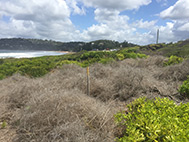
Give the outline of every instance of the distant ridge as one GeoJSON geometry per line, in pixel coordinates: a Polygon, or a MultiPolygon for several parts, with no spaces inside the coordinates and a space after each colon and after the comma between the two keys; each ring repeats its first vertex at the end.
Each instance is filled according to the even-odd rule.
{"type": "Polygon", "coordinates": [[[60,42],[49,40],[33,39],[15,38],[9,38],[11,39],[6,38],[4,39],[0,39],[0,49],[9,50],[37,50],[56,51],[70,51],[77,52],[83,50],[88,50],[86,51],[95,50],[103,50],[108,48],[111,49],[123,47],[132,47],[137,45],[130,43],[129,43],[126,41],[120,43],[116,41],[106,40],[100,40],[88,42],[60,42]]]}

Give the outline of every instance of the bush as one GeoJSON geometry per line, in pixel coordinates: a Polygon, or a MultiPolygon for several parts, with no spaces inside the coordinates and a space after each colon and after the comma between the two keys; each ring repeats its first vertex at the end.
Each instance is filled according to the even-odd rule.
{"type": "Polygon", "coordinates": [[[132,103],[127,106],[128,107],[128,111],[126,113],[122,112],[115,115],[116,121],[119,125],[120,128],[121,126],[124,130],[121,135],[117,138],[117,142],[124,142],[128,141],[129,142],[133,141],[138,142],[165,142],[169,141],[174,142],[182,141],[183,142],[187,142],[189,138],[189,134],[188,136],[189,130],[189,103],[177,105],[172,101],[166,98],[156,98],[156,100],[146,100],[146,98],[139,98],[132,103]]]}
{"type": "Polygon", "coordinates": [[[164,64],[166,66],[177,64],[181,63],[182,61],[183,63],[183,58],[172,55],[172,56],[169,57],[168,61],[165,61],[164,64]]]}
{"type": "Polygon", "coordinates": [[[75,61],[63,60],[64,61],[60,61],[55,65],[60,66],[61,66],[65,64],[74,64],[79,65],[79,62],[75,61]]]}
{"type": "Polygon", "coordinates": [[[140,58],[147,58],[148,56],[144,54],[138,53],[137,52],[137,57],[140,58]]]}
{"type": "Polygon", "coordinates": [[[36,66],[26,65],[24,66],[19,68],[19,72],[23,75],[27,75],[31,77],[40,77],[44,75],[48,72],[44,66],[36,66]]]}
{"type": "Polygon", "coordinates": [[[114,59],[112,58],[102,58],[99,62],[99,63],[106,64],[114,61],[114,59]]]}
{"type": "Polygon", "coordinates": [[[116,56],[118,60],[124,60],[124,55],[120,53],[117,53],[116,56]]]}
{"type": "Polygon", "coordinates": [[[184,81],[182,85],[180,87],[179,92],[184,95],[186,95],[189,99],[189,76],[188,79],[184,81]]]}
{"type": "Polygon", "coordinates": [[[0,80],[4,79],[5,77],[1,72],[0,75],[0,80]]]}

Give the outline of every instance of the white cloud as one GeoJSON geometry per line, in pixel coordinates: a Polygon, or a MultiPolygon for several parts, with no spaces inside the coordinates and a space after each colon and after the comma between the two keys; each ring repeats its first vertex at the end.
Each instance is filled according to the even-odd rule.
{"type": "Polygon", "coordinates": [[[145,5],[149,5],[147,4],[151,3],[151,0],[81,0],[86,6],[91,7],[102,8],[116,10],[120,10],[120,11],[124,10],[128,10],[137,9],[142,6],[145,5]]]}
{"type": "Polygon", "coordinates": [[[143,21],[143,19],[136,21],[133,23],[133,26],[137,28],[148,29],[152,29],[155,25],[157,22],[156,20],[150,21],[143,21]]]}
{"type": "MultiPolygon", "coordinates": [[[[71,9],[66,2],[67,1],[61,0],[55,0],[51,1],[43,0],[32,0],[28,1],[22,0],[8,0],[4,1],[0,1],[0,13],[2,13],[7,16],[11,17],[11,20],[9,22],[1,21],[0,29],[3,34],[4,32],[4,34],[0,36],[21,37],[45,38],[47,38],[57,40],[68,41],[73,40],[77,31],[71,21],[70,18],[71,9]]],[[[79,11],[75,5],[74,9],[76,13],[80,13],[82,11],[79,11]]]]}
{"type": "Polygon", "coordinates": [[[97,9],[94,11],[95,15],[95,20],[102,23],[106,23],[110,21],[114,21],[116,19],[114,18],[118,16],[120,12],[116,10],[101,9],[97,8],[99,9],[97,9]]]}
{"type": "MultiPolygon", "coordinates": [[[[172,23],[170,28],[169,26],[169,31],[167,31],[167,37],[165,36],[166,39],[168,39],[172,37],[175,41],[186,39],[188,39],[189,37],[189,4],[189,0],[178,0],[174,5],[169,7],[169,8],[165,10],[160,13],[160,17],[164,19],[168,19],[172,20],[172,23]]],[[[162,30],[164,30],[163,28],[162,30]]]]}
{"type": "Polygon", "coordinates": [[[6,21],[1,21],[0,30],[5,34],[1,34],[2,37],[17,37],[44,38],[65,41],[78,40],[82,40],[86,41],[101,39],[109,39],[121,41],[126,40],[133,42],[137,39],[136,34],[135,36],[136,28],[128,24],[129,17],[125,15],[119,15],[121,9],[136,9],[151,2],[151,0],[144,0],[140,1],[136,0],[121,0],[115,1],[111,0],[105,1],[107,2],[97,0],[87,1],[84,0],[85,6],[88,2],[91,6],[96,7],[94,12],[95,16],[95,20],[98,21],[98,24],[92,26],[82,31],[78,31],[73,24],[70,19],[71,13],[80,15],[85,14],[84,6],[78,3],[82,0],[56,0],[52,1],[40,0],[41,1],[35,0],[28,1],[22,0],[4,0],[0,2],[0,12],[7,16],[12,17],[8,24],[6,21]],[[117,9],[112,9],[115,7],[117,9]]]}
{"type": "Polygon", "coordinates": [[[84,15],[86,14],[85,8],[84,10],[84,6],[81,6],[81,9],[78,5],[78,0],[66,0],[67,5],[71,8],[73,12],[71,13],[75,14],[84,15]]]}
{"type": "Polygon", "coordinates": [[[174,4],[176,5],[171,6],[167,9],[165,10],[160,13],[160,17],[166,19],[179,20],[188,19],[189,17],[189,0],[179,0],[174,4]]]}
{"type": "Polygon", "coordinates": [[[178,28],[178,31],[185,31],[189,32],[189,22],[188,22],[186,23],[185,23],[178,28]]]}
{"type": "Polygon", "coordinates": [[[45,0],[32,0],[28,1],[22,0],[8,0],[5,2],[0,1],[0,11],[4,12],[5,14],[13,16],[15,19],[20,20],[30,20],[37,21],[53,19],[52,20],[59,18],[60,19],[65,17],[69,17],[70,13],[70,11],[65,1],[60,0],[48,1],[48,2],[45,0]]]}
{"type": "Polygon", "coordinates": [[[19,21],[14,19],[11,19],[9,23],[4,22],[0,21],[0,31],[2,31],[0,35],[0,38],[9,37],[9,38],[17,36],[25,37],[27,38],[34,37],[39,38],[36,32],[33,30],[35,27],[34,23],[30,21],[26,21],[20,20],[19,21]]]}
{"type": "Polygon", "coordinates": [[[137,32],[138,25],[141,28],[146,28],[145,25],[153,27],[156,21],[144,21],[143,23],[143,20],[138,21],[137,24],[130,24],[129,21],[130,18],[128,16],[124,15],[120,15],[120,12],[116,10],[106,9],[97,8],[95,11],[95,18],[98,22],[100,24],[93,25],[87,29],[81,34],[84,39],[90,41],[90,40],[105,39],[109,39],[114,40],[121,41],[121,42],[125,40],[138,44],[143,44],[153,43],[155,40],[154,34],[149,33],[151,32],[147,32],[141,33],[137,32]]]}
{"type": "MultiPolygon", "coordinates": [[[[183,17],[187,17],[187,12],[182,18],[175,20],[177,16],[176,13],[174,16],[169,13],[170,12],[169,8],[159,15],[163,18],[172,18],[169,16],[172,16],[173,21],[169,22],[164,26],[158,26],[156,25],[158,21],[155,20],[151,21],[139,20],[131,22],[130,18],[126,15],[120,14],[122,11],[127,10],[137,9],[142,6],[149,4],[151,0],[106,0],[107,1],[99,0],[53,0],[49,1],[45,0],[32,0],[28,1],[24,0],[0,0],[0,38],[9,37],[18,37],[50,39],[64,41],[88,41],[102,39],[107,39],[121,41],[127,40],[127,41],[139,44],[144,44],[155,43],[156,39],[156,34],[158,27],[160,30],[160,42],[168,42],[177,40],[185,38],[189,35],[189,20],[187,20],[183,17]],[[98,23],[86,28],[82,31],[77,30],[75,26],[72,22],[70,17],[75,14],[83,15],[87,14],[87,10],[86,6],[94,8],[95,19],[98,23]],[[9,20],[5,21],[2,20],[2,16],[9,17],[9,20]]],[[[182,9],[179,3],[183,2],[185,0],[180,0],[173,6],[172,10],[178,9],[182,9]]],[[[184,10],[187,10],[186,5],[184,5],[184,10]]],[[[162,3],[166,0],[161,0],[162,3]]]]}

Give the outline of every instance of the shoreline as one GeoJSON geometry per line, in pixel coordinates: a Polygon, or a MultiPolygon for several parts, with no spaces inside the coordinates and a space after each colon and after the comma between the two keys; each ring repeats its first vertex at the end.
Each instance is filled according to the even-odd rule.
{"type": "MultiPolygon", "coordinates": [[[[16,50],[12,50],[13,52],[4,52],[0,53],[0,59],[13,58],[32,58],[46,56],[56,56],[69,54],[73,54],[75,52],[63,51],[52,51],[36,50],[37,51],[31,50],[33,51],[29,50],[26,50],[22,52],[14,52],[16,50]]],[[[11,51],[10,49],[9,51],[11,51]]]]}
{"type": "Polygon", "coordinates": [[[76,52],[64,51],[51,51],[53,52],[57,52],[61,53],[72,54],[76,52]]]}

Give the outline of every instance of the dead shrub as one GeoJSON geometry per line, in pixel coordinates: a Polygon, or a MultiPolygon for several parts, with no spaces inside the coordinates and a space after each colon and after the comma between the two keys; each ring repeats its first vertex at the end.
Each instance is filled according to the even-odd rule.
{"type": "Polygon", "coordinates": [[[186,80],[188,75],[189,75],[189,60],[186,60],[182,62],[182,63],[174,65],[168,66],[162,69],[160,73],[159,73],[154,76],[158,79],[165,80],[178,81],[182,81],[186,80]]]}
{"type": "Polygon", "coordinates": [[[113,83],[114,83],[112,87],[114,88],[115,96],[115,98],[119,98],[121,101],[126,100],[132,97],[132,96],[136,96],[136,95],[141,93],[142,89],[141,83],[143,79],[143,76],[141,70],[128,66],[123,67],[123,66],[117,70],[117,71],[114,76],[113,83]]]}
{"type": "Polygon", "coordinates": [[[128,65],[133,67],[142,68],[147,68],[152,66],[163,67],[163,62],[168,59],[164,58],[166,57],[160,56],[151,56],[147,58],[137,59],[130,59],[124,60],[123,59],[122,64],[128,65]]]}
{"type": "Polygon", "coordinates": [[[70,64],[72,65],[63,65],[61,69],[56,70],[52,73],[51,74],[47,74],[45,77],[41,78],[40,82],[43,82],[43,86],[48,89],[51,89],[51,91],[56,90],[60,90],[67,89],[67,90],[71,89],[78,88],[84,92],[85,94],[86,92],[86,69],[84,68],[82,68],[76,65],[70,64]]]}
{"type": "Polygon", "coordinates": [[[25,96],[21,93],[16,92],[21,89],[22,91],[22,86],[20,86],[24,81],[27,85],[27,81],[31,80],[30,79],[22,76],[18,74],[13,75],[13,76],[3,80],[0,80],[0,105],[1,103],[0,112],[0,121],[7,121],[5,122],[10,123],[13,117],[15,117],[17,114],[18,113],[16,109],[17,107],[21,107],[20,103],[21,104],[24,104],[25,101],[26,103],[28,99],[26,100],[24,97],[25,97],[28,98],[28,97],[26,93],[25,96]],[[21,97],[22,95],[23,97],[24,98],[21,97]]]}
{"type": "Polygon", "coordinates": [[[12,89],[9,95],[9,106],[11,109],[20,108],[24,106],[28,102],[31,97],[32,93],[36,91],[36,90],[40,90],[39,86],[32,81],[34,80],[27,78],[23,79],[25,80],[19,80],[15,81],[15,83],[13,87],[12,85],[12,89]],[[19,81],[19,84],[16,83],[19,81]]]}
{"type": "Polygon", "coordinates": [[[113,84],[111,80],[111,78],[107,78],[101,79],[91,78],[91,83],[90,94],[91,96],[96,98],[97,99],[102,100],[100,101],[106,102],[106,101],[114,99],[113,84]]]}

